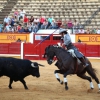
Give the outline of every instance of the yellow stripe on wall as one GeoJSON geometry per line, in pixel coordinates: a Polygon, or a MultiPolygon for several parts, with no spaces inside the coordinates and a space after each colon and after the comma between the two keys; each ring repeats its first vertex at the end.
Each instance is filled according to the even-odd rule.
{"type": "Polygon", "coordinates": [[[0,33],[0,43],[7,43],[16,42],[18,39],[19,38],[23,41],[29,42],[29,33],[20,33],[22,34],[14,33],[0,33]]]}
{"type": "Polygon", "coordinates": [[[75,37],[75,41],[77,42],[79,38],[83,43],[94,45],[100,45],[100,35],[98,34],[76,34],[75,37]]]}

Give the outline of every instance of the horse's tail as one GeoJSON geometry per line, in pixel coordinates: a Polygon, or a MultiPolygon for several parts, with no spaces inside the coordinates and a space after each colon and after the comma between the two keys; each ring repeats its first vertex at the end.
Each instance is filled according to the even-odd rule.
{"type": "Polygon", "coordinates": [[[90,62],[89,61],[89,66],[87,68],[86,66],[86,70],[90,76],[94,79],[96,78],[96,75],[97,71],[94,67],[93,69],[92,66],[90,62]]]}

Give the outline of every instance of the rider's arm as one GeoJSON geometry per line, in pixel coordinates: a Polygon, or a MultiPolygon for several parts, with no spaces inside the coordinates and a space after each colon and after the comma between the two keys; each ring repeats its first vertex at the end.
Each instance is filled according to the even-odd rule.
{"type": "Polygon", "coordinates": [[[69,35],[67,34],[65,35],[64,36],[64,45],[68,46],[71,42],[71,39],[69,35]]]}

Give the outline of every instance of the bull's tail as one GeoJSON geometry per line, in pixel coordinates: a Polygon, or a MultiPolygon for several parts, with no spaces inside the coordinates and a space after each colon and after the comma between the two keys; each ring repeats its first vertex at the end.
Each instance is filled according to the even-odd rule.
{"type": "Polygon", "coordinates": [[[38,65],[44,67],[44,65],[38,63],[38,65]]]}

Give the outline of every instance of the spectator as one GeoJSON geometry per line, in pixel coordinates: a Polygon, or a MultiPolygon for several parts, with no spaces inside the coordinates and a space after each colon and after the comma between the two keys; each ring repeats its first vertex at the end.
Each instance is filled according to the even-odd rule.
{"type": "Polygon", "coordinates": [[[48,24],[46,28],[49,28],[50,24],[51,26],[52,20],[54,20],[53,17],[49,16],[48,20],[48,24]]]}
{"type": "Polygon", "coordinates": [[[78,30],[78,33],[83,33],[81,34],[85,33],[85,30],[82,28],[78,30]]]}
{"type": "Polygon", "coordinates": [[[76,29],[78,28],[78,23],[76,19],[75,19],[73,23],[73,28],[76,29]]]}
{"type": "Polygon", "coordinates": [[[15,16],[12,16],[11,21],[11,25],[13,28],[15,21],[15,16]]]}
{"type": "Polygon", "coordinates": [[[35,17],[37,18],[34,18],[34,23],[40,24],[39,23],[39,18],[35,17]]]}
{"type": "Polygon", "coordinates": [[[28,16],[27,18],[27,14],[26,16],[25,14],[23,22],[25,26],[27,26],[29,21],[28,16]]]}
{"type": "Polygon", "coordinates": [[[91,34],[90,28],[88,28],[85,33],[87,34],[91,34]]]}
{"type": "Polygon", "coordinates": [[[21,26],[20,30],[18,30],[19,33],[23,33],[24,32],[24,28],[25,27],[21,26]]]}
{"type": "Polygon", "coordinates": [[[97,33],[96,29],[93,28],[91,32],[91,34],[96,34],[97,33]]]}
{"type": "Polygon", "coordinates": [[[31,18],[29,20],[30,23],[33,23],[34,21],[34,17],[32,15],[31,18]]]}
{"type": "Polygon", "coordinates": [[[3,24],[0,24],[0,34],[3,30],[3,24]]]}
{"type": "Polygon", "coordinates": [[[67,25],[68,29],[72,29],[73,25],[72,21],[71,20],[70,18],[69,21],[68,20],[67,25]]]}
{"type": "Polygon", "coordinates": [[[57,24],[54,19],[53,19],[49,28],[52,29],[58,29],[59,28],[57,24]]]}
{"type": "Polygon", "coordinates": [[[41,26],[41,29],[46,29],[48,24],[48,22],[45,18],[45,20],[41,26]]]}
{"type": "Polygon", "coordinates": [[[29,31],[28,27],[25,27],[24,29],[24,33],[29,33],[29,31]]]}
{"type": "Polygon", "coordinates": [[[4,27],[8,24],[10,24],[8,23],[12,20],[7,16],[5,16],[4,21],[4,27]]]}
{"type": "Polygon", "coordinates": [[[13,30],[14,28],[14,32],[18,32],[17,25],[17,23],[14,23],[13,30]]]}
{"type": "Polygon", "coordinates": [[[67,29],[67,21],[65,20],[63,21],[62,22],[61,28],[67,29]]]}
{"type": "Polygon", "coordinates": [[[18,19],[19,12],[17,8],[16,8],[14,12],[14,17],[15,15],[18,19]]]}
{"type": "Polygon", "coordinates": [[[81,43],[82,42],[79,38],[78,41],[78,43],[81,43]]]}
{"type": "Polygon", "coordinates": [[[21,9],[19,15],[19,20],[24,18],[24,17],[26,13],[23,9],[21,9]]]}
{"type": "Polygon", "coordinates": [[[17,29],[17,31],[18,33],[20,29],[21,31],[21,24],[18,24],[17,29]]]}
{"type": "Polygon", "coordinates": [[[97,28],[97,34],[100,34],[100,29],[97,28]]]}
{"type": "Polygon", "coordinates": [[[21,39],[19,37],[18,40],[15,42],[21,42],[21,39]]]}
{"type": "Polygon", "coordinates": [[[33,28],[32,32],[37,33],[38,29],[38,24],[36,22],[33,27],[33,28]]]}
{"type": "Polygon", "coordinates": [[[41,16],[39,22],[38,29],[40,29],[42,24],[44,23],[45,19],[45,17],[43,16],[41,16]]]}
{"type": "Polygon", "coordinates": [[[7,23],[4,29],[4,32],[10,32],[11,30],[11,26],[8,22],[8,25],[7,23]]]}
{"type": "Polygon", "coordinates": [[[33,29],[31,21],[30,24],[29,22],[27,26],[29,30],[29,32],[32,32],[32,27],[33,29]]]}

